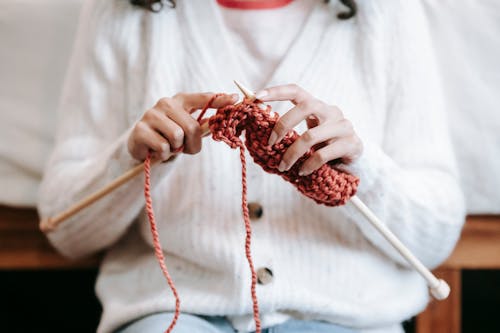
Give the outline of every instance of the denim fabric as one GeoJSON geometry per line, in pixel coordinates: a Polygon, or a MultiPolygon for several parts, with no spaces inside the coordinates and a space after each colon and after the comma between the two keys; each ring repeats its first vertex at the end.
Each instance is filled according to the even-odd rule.
{"type": "MultiPolygon", "coordinates": [[[[215,317],[199,316],[182,313],[173,332],[178,333],[234,333],[236,332],[228,321],[223,317],[215,317]]],[[[355,333],[355,331],[332,324],[323,322],[313,321],[290,320],[284,323],[262,330],[263,333],[301,333],[305,332],[324,333],[355,333]]],[[[140,319],[127,325],[115,333],[163,333],[170,323],[173,316],[172,313],[157,313],[140,319]]]]}

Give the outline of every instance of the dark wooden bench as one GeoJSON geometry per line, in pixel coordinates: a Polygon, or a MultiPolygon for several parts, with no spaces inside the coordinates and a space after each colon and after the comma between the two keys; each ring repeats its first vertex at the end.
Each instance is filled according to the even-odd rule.
{"type": "MultiPolygon", "coordinates": [[[[451,286],[452,292],[447,300],[439,302],[433,301],[424,312],[417,317],[416,324],[416,333],[459,333],[461,329],[461,271],[465,269],[500,269],[500,216],[469,216],[458,244],[450,258],[436,271],[437,275],[445,279],[451,286]]],[[[38,217],[35,209],[23,209],[0,206],[0,270],[29,269],[65,269],[96,268],[100,260],[99,256],[79,261],[69,261],[55,252],[45,237],[38,229],[38,217]]]]}
{"type": "Polygon", "coordinates": [[[417,333],[457,333],[461,332],[462,283],[461,279],[462,271],[468,269],[472,270],[477,269],[500,269],[500,216],[496,215],[494,216],[469,216],[462,233],[461,238],[452,254],[444,264],[436,270],[436,274],[446,280],[450,285],[452,291],[448,299],[440,302],[436,301],[432,301],[424,312],[419,315],[416,321],[417,333]]]}
{"type": "Polygon", "coordinates": [[[48,241],[38,228],[38,216],[35,209],[21,208],[14,208],[0,205],[0,270],[31,269],[71,269],[97,267],[99,260],[99,256],[87,259],[74,261],[66,259],[60,255],[53,249],[48,241]]]}

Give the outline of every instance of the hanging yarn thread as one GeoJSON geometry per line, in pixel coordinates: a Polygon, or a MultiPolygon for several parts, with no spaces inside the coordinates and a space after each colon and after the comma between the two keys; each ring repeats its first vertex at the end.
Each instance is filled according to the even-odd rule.
{"type": "Polygon", "coordinates": [[[144,170],[145,180],[144,185],[145,205],[146,211],[150,225],[154,247],[156,257],[162,272],[165,277],[170,288],[175,298],[175,311],[174,316],[169,326],[165,332],[170,333],[174,328],[180,314],[180,299],[174,283],[168,271],[165,260],[163,249],[160,241],[154,214],[151,193],[151,156],[149,153],[144,164],[144,170]]]}
{"type": "MultiPolygon", "coordinates": [[[[255,162],[261,166],[266,172],[277,174],[287,181],[291,183],[303,194],[320,204],[331,206],[343,205],[355,194],[359,183],[358,178],[346,172],[336,169],[327,163],[308,176],[299,176],[298,172],[303,163],[312,155],[313,151],[308,152],[298,160],[289,171],[281,172],[277,169],[283,155],[289,147],[299,136],[295,131],[288,133],[282,140],[271,147],[267,146],[267,141],[278,118],[278,114],[271,114],[271,107],[267,106],[264,110],[260,108],[258,103],[245,100],[240,103],[219,108],[214,116],[209,119],[209,126],[214,140],[224,142],[234,149],[239,148],[242,167],[242,210],[244,219],[246,235],[245,240],[245,252],[251,274],[251,293],[256,333],[261,333],[261,326],[258,303],[256,292],[257,278],[251,254],[251,238],[252,234],[247,201],[245,145],[255,162]],[[245,144],[239,137],[245,131],[245,144]]],[[[152,233],[155,253],[161,269],[176,299],[174,318],[165,333],[171,333],[180,315],[180,298],[167,268],[154,217],[150,187],[150,179],[151,159],[149,154],[144,165],[145,180],[144,189],[146,201],[146,210],[152,233]]],[[[214,95],[203,109],[198,118],[200,123],[207,109],[211,107],[213,101],[218,95],[214,95]]]]}

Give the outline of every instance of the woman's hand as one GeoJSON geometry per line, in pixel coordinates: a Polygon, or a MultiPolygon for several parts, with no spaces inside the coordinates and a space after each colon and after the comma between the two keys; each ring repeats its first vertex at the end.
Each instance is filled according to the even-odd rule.
{"type": "MultiPolygon", "coordinates": [[[[128,140],[128,149],[132,157],[138,160],[145,160],[149,151],[153,151],[153,157],[158,158],[164,161],[168,160],[179,148],[183,147],[183,152],[190,154],[197,154],[201,149],[202,135],[200,125],[190,114],[195,111],[204,107],[214,95],[213,93],[180,93],[170,98],[166,97],[159,100],[154,107],[146,111],[139,122],[134,127],[128,140]]],[[[235,93],[234,95],[222,95],[217,97],[212,103],[212,107],[217,108],[232,104],[237,101],[238,97],[235,93]]]]}
{"type": "Polygon", "coordinates": [[[280,117],[267,142],[270,146],[280,141],[290,131],[302,121],[306,120],[308,128],[287,150],[283,156],[279,168],[281,172],[288,170],[310,149],[314,150],[312,156],[304,162],[298,174],[303,175],[308,175],[330,161],[338,159],[345,163],[350,163],[361,155],[363,148],[362,142],[356,134],[350,121],[344,118],[342,111],[336,106],[329,105],[314,97],[297,85],[291,84],[267,88],[256,93],[256,97],[263,102],[270,101],[290,101],[296,106],[280,117]]]}

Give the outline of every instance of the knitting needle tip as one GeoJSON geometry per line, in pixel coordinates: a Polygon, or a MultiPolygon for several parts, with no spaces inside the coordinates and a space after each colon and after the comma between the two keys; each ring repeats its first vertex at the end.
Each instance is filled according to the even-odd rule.
{"type": "Polygon", "coordinates": [[[251,90],[247,88],[236,80],[233,80],[233,81],[240,91],[244,94],[245,98],[251,100],[249,101],[253,101],[256,99],[255,95],[251,90]]]}

